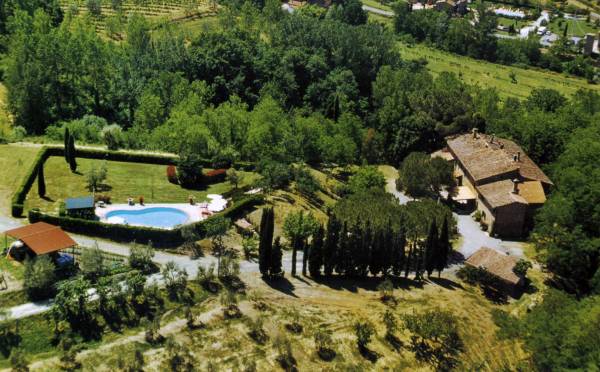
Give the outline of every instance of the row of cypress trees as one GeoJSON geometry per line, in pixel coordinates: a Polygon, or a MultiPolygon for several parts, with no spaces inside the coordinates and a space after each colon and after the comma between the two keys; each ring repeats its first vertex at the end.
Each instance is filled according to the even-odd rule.
{"type": "Polygon", "coordinates": [[[283,275],[282,262],[282,249],[280,237],[276,237],[273,242],[274,230],[274,212],[273,208],[265,208],[262,214],[259,233],[259,270],[262,276],[266,278],[279,277],[283,275]]]}
{"type": "MultiPolygon", "coordinates": [[[[406,234],[402,229],[394,231],[391,223],[380,229],[374,229],[368,224],[355,223],[351,226],[338,220],[335,215],[331,215],[326,228],[321,225],[313,235],[308,252],[308,270],[312,277],[339,275],[351,277],[361,277],[383,275],[407,276],[414,271],[416,280],[421,280],[425,271],[429,277],[437,270],[439,276],[448,263],[451,248],[448,219],[444,219],[443,227],[439,232],[434,218],[431,223],[426,240],[412,239],[407,242],[406,234]]],[[[263,211],[260,228],[259,257],[259,268],[263,277],[281,276],[283,272],[281,268],[281,246],[279,236],[273,245],[274,214],[272,208],[268,208],[263,211]]]]}

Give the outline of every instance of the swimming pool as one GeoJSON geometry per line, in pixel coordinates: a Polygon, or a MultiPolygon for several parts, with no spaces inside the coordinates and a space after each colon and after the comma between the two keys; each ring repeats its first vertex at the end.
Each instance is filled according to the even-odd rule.
{"type": "Polygon", "coordinates": [[[188,222],[189,218],[188,214],[181,210],[176,208],[164,207],[150,207],[148,208],[133,210],[114,210],[106,213],[105,217],[107,220],[111,219],[122,219],[124,223],[131,225],[138,225],[159,228],[169,229],[188,222]]]}

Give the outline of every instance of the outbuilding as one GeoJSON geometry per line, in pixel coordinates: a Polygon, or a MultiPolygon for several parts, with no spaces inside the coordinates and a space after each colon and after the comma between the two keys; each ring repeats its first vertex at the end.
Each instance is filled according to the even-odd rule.
{"type": "Polygon", "coordinates": [[[42,255],[50,255],[58,257],[58,253],[62,250],[76,247],[77,243],[66,233],[59,227],[43,222],[38,222],[33,224],[5,231],[5,246],[7,257],[20,261],[42,255]],[[8,236],[16,240],[8,247],[8,236]]]}
{"type": "Polygon", "coordinates": [[[87,197],[69,198],[65,199],[65,211],[67,216],[75,218],[92,219],[96,218],[95,211],[95,205],[93,196],[85,196],[87,197]]]}
{"type": "Polygon", "coordinates": [[[514,269],[518,261],[517,257],[502,253],[487,247],[482,247],[469,257],[464,263],[468,266],[485,270],[496,279],[493,286],[497,289],[514,297],[518,297],[522,291],[525,283],[525,279],[514,272],[514,269]]]}

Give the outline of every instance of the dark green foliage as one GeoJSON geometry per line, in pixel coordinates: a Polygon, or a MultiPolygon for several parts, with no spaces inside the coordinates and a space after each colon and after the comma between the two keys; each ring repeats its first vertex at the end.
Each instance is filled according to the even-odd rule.
{"type": "Polygon", "coordinates": [[[448,263],[449,256],[452,252],[452,248],[450,240],[448,223],[448,219],[444,219],[444,221],[438,242],[439,246],[437,259],[435,261],[435,268],[438,272],[439,276],[448,263]]]}
{"type": "Polygon", "coordinates": [[[428,363],[438,370],[446,371],[455,368],[459,362],[458,356],[464,350],[464,346],[458,330],[459,321],[452,313],[445,311],[436,309],[420,313],[405,315],[403,319],[406,329],[412,333],[411,342],[411,348],[418,360],[428,363]]]}
{"type": "Polygon", "coordinates": [[[46,193],[46,187],[44,175],[44,165],[43,163],[39,163],[37,174],[38,190],[38,196],[42,198],[45,197],[46,193]]]}
{"type": "Polygon", "coordinates": [[[366,166],[360,168],[355,174],[350,177],[348,185],[349,191],[352,193],[359,193],[368,191],[373,190],[379,191],[383,191],[385,186],[385,179],[382,173],[374,166],[366,166]]]}
{"type": "Polygon", "coordinates": [[[279,235],[274,240],[273,246],[271,252],[271,256],[269,272],[270,272],[271,276],[278,277],[283,276],[282,257],[283,257],[282,246],[279,235]]]}
{"type": "Polygon", "coordinates": [[[425,258],[424,262],[425,268],[429,277],[431,276],[436,267],[436,263],[439,259],[440,255],[440,246],[438,238],[438,232],[435,220],[434,218],[431,223],[430,228],[429,234],[425,243],[425,258]]]}
{"type": "Polygon", "coordinates": [[[179,160],[177,164],[177,174],[179,183],[182,187],[189,188],[196,188],[200,186],[202,182],[202,166],[203,162],[196,154],[190,153],[192,154],[181,154],[179,160]]]}
{"type": "Polygon", "coordinates": [[[404,191],[409,195],[416,198],[421,197],[427,197],[438,198],[440,192],[444,186],[449,186],[453,185],[452,164],[441,158],[437,157],[432,157],[423,153],[410,153],[403,161],[399,170],[399,177],[396,182],[396,185],[399,190],[404,191]]]}
{"type": "Polygon", "coordinates": [[[336,262],[338,246],[339,246],[340,234],[341,225],[340,224],[334,215],[330,215],[328,221],[326,232],[326,238],[324,243],[323,256],[324,271],[324,275],[328,276],[332,275],[336,262]]]}
{"type": "Polygon", "coordinates": [[[28,297],[32,300],[39,300],[49,298],[54,294],[55,290],[54,286],[56,281],[55,267],[48,255],[43,255],[31,259],[27,259],[25,263],[24,276],[24,287],[28,297]]]}
{"type": "Polygon", "coordinates": [[[324,248],[325,230],[323,226],[321,225],[316,232],[313,239],[309,252],[309,256],[308,267],[311,277],[316,278],[321,275],[321,269],[323,265],[324,257],[324,248]]]}
{"type": "Polygon", "coordinates": [[[69,155],[69,145],[70,135],[69,128],[67,127],[65,127],[64,132],[64,154],[65,160],[68,164],[70,158],[69,155]]]}
{"type": "Polygon", "coordinates": [[[69,166],[72,173],[76,172],[77,168],[76,156],[77,156],[74,140],[74,137],[70,135],[68,148],[69,162],[69,166]]]}
{"type": "Polygon", "coordinates": [[[262,214],[259,232],[259,270],[263,277],[269,277],[272,264],[271,260],[272,256],[274,224],[274,212],[273,208],[264,208],[262,214]]]}
{"type": "Polygon", "coordinates": [[[268,162],[265,164],[260,164],[259,171],[262,176],[261,184],[268,190],[278,189],[283,188],[287,186],[291,180],[291,171],[289,166],[285,164],[276,162],[268,162]]]}

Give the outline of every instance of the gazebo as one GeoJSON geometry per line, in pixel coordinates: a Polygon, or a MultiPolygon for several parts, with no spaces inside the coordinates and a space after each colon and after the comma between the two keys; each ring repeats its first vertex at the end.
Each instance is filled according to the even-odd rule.
{"type": "Polygon", "coordinates": [[[5,248],[7,252],[7,256],[15,259],[24,258],[28,255],[29,257],[49,254],[53,254],[65,249],[72,248],[78,245],[74,240],[59,227],[43,222],[38,222],[29,225],[5,231],[5,248]],[[17,240],[8,247],[8,236],[17,240]]]}

